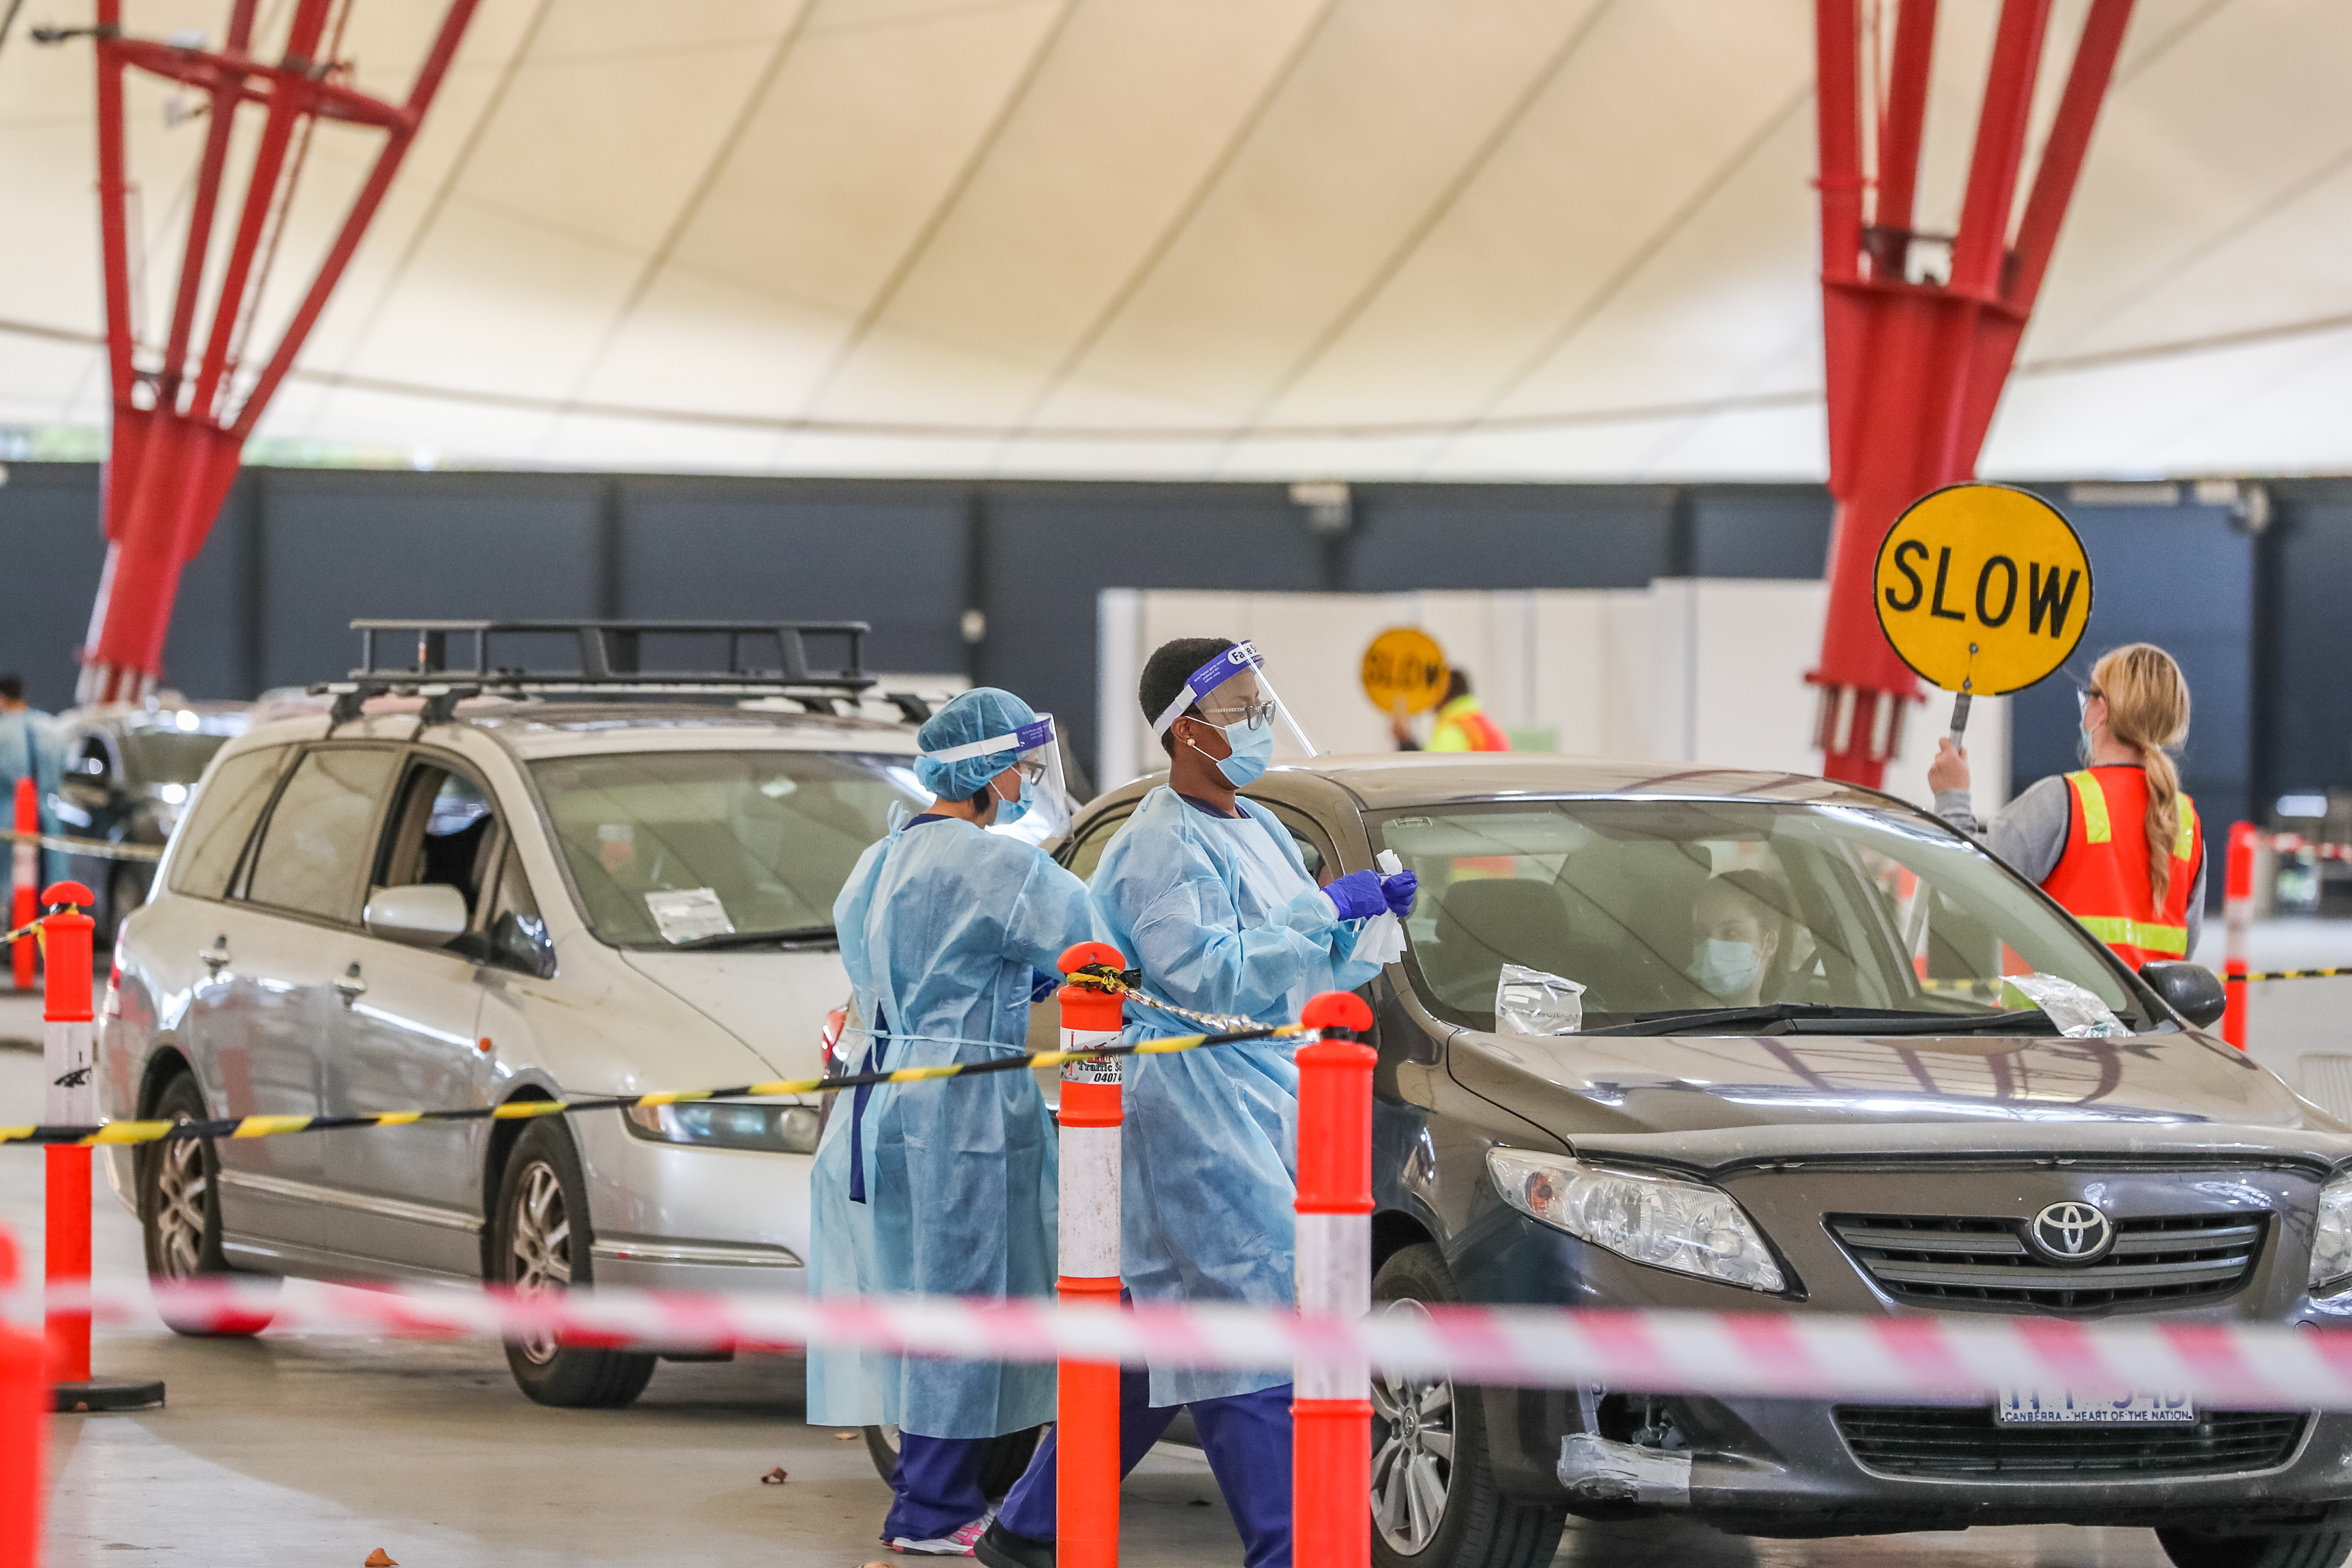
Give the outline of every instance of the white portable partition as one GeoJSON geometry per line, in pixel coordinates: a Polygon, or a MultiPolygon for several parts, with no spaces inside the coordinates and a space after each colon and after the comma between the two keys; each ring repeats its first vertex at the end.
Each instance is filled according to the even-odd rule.
{"type": "MultiPolygon", "coordinates": [[[[1098,789],[1164,769],[1167,759],[1137,707],[1137,683],[1150,651],[1175,637],[1211,636],[1255,640],[1318,746],[1338,754],[1391,751],[1389,721],[1362,696],[1358,666],[1370,637],[1391,625],[1424,627],[1470,677],[1488,716],[1512,734],[1515,749],[1818,773],[1822,756],[1810,744],[1816,697],[1802,679],[1819,649],[1826,588],[1818,580],[1661,579],[1642,589],[1474,591],[1343,595],[1113,589],[1099,595],[1098,789]]],[[[1986,816],[2007,798],[2009,716],[2006,701],[1978,700],[1968,731],[1979,816],[1986,816]]],[[[1926,767],[1949,721],[1950,698],[1936,692],[1910,710],[1902,748],[1887,776],[1888,792],[1927,805],[1926,767]]],[[[1294,737],[1277,729],[1276,762],[1299,755],[1294,737]]]]}

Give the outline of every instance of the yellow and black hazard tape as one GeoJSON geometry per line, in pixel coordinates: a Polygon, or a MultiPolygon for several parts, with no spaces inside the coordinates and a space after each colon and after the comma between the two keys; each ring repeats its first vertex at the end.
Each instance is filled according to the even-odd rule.
{"type": "Polygon", "coordinates": [[[1140,971],[1133,969],[1123,971],[1112,970],[1107,963],[1088,963],[1068,973],[1066,979],[1070,984],[1130,998],[1143,1005],[1175,1016],[1213,1030],[1245,1030],[1255,1026],[1253,1019],[1199,1012],[1146,994],[1139,988],[1140,971]]]}
{"type": "Polygon", "coordinates": [[[151,863],[161,859],[164,850],[163,846],[116,843],[112,841],[46,834],[29,834],[12,829],[0,829],[0,842],[35,845],[41,847],[91,858],[151,863]]]}
{"type": "Polygon", "coordinates": [[[2342,978],[2352,977],[2352,966],[2313,969],[2250,972],[2240,974],[2224,974],[2225,981],[2273,981],[2315,978],[2342,978]]]}
{"type": "Polygon", "coordinates": [[[404,1126],[423,1122],[520,1120],[574,1112],[804,1094],[831,1094],[869,1086],[919,1083],[1057,1066],[1066,1062],[1118,1057],[1170,1054],[1247,1041],[1321,1033],[1300,1025],[1262,1026],[1225,1033],[1160,1038],[1075,1050],[1017,1055],[970,1062],[793,1080],[778,1080],[711,1089],[563,1100],[510,1100],[495,1106],[349,1116],[261,1116],[198,1121],[125,1121],[101,1124],[0,1127],[0,1144],[99,1146],[144,1144],[176,1138],[247,1139],[303,1132],[404,1126]]]}

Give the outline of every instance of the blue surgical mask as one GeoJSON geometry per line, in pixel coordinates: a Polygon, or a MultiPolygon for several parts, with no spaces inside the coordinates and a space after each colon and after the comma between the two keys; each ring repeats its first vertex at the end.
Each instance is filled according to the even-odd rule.
{"type": "Polygon", "coordinates": [[[1264,775],[1273,754],[1274,737],[1271,722],[1262,721],[1254,726],[1240,722],[1222,729],[1231,749],[1231,755],[1215,763],[1220,773],[1236,788],[1245,787],[1264,775]]]}
{"type": "MultiPolygon", "coordinates": [[[[1014,799],[1007,800],[997,795],[997,808],[993,822],[993,826],[1005,826],[1020,819],[1027,811],[1032,800],[1032,786],[1024,775],[1019,794],[1014,799]]],[[[992,781],[990,787],[992,794],[995,790],[995,784],[992,781]]]]}
{"type": "Polygon", "coordinates": [[[2094,742],[2092,734],[2087,730],[2078,730],[2076,741],[2076,750],[2080,764],[2086,768],[2090,766],[2092,762],[2094,742]]]}
{"type": "Polygon", "coordinates": [[[1762,957],[1757,947],[1748,942],[1710,939],[1696,942],[1689,973],[1707,993],[1723,999],[1745,993],[1757,983],[1762,969],[1762,957]]]}

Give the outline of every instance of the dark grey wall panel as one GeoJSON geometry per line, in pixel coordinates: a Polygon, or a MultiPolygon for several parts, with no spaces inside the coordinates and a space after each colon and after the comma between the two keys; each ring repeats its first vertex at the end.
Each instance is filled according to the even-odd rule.
{"type": "Polygon", "coordinates": [[[268,584],[260,670],[263,687],[306,683],[343,675],[357,660],[358,644],[347,623],[361,616],[480,617],[583,616],[596,613],[600,480],[564,475],[417,474],[278,469],[268,475],[262,513],[268,584]]]}
{"type": "Polygon", "coordinates": [[[251,657],[258,646],[260,515],[268,471],[247,470],[234,485],[198,555],[183,572],[164,656],[163,683],[192,698],[239,700],[254,692],[257,672],[251,657]]]}
{"type": "Polygon", "coordinates": [[[1691,528],[1689,574],[1715,578],[1804,579],[1820,577],[1824,572],[1835,505],[1823,487],[1790,485],[1693,486],[1687,503],[1691,528]]]}
{"type": "Polygon", "coordinates": [[[1079,757],[1096,755],[1097,595],[1103,587],[1314,590],[1325,581],[1324,550],[1282,487],[1252,485],[1037,485],[990,487],[983,499],[982,582],[989,627],[977,667],[981,679],[1013,689],[1064,722],[1079,757]]]}
{"type": "Polygon", "coordinates": [[[2258,641],[2263,708],[2257,742],[2257,772],[2263,821],[2277,795],[2352,788],[2352,482],[2320,479],[2273,485],[2273,514],[2262,590],[2265,610],[2258,641]]]}
{"type": "Polygon", "coordinates": [[[1674,571],[1674,490],[1661,486],[1359,486],[1356,534],[1348,542],[1344,578],[1331,585],[1355,591],[1558,587],[1638,587],[1674,571]]]}
{"type": "MultiPolygon", "coordinates": [[[[2079,722],[2074,693],[2102,653],[2126,643],[2144,640],[2163,647],[2179,662],[2192,691],[2192,731],[2180,760],[2183,782],[2217,833],[2248,811],[2253,693],[2252,636],[2255,540],[2231,526],[2226,510],[2194,506],[2158,508],[2091,506],[2067,509],[2092,562],[2095,584],[2095,607],[2083,642],[2068,670],[2020,695],[2012,705],[2012,791],[2041,777],[2075,767],[2079,722]]],[[[2052,499],[2065,507],[2063,490],[2052,489],[2052,499]]]]}
{"type": "Polygon", "coordinates": [[[105,543],[99,507],[99,469],[95,464],[16,463],[8,466],[8,482],[0,486],[0,672],[16,671],[26,681],[28,701],[51,712],[70,705],[77,673],[76,652],[86,635],[95,592],[104,561],[105,543]]]}
{"type": "Polygon", "coordinates": [[[871,668],[905,671],[961,672],[968,659],[961,631],[969,574],[966,500],[960,487],[889,485],[789,486],[760,481],[635,480],[620,485],[619,604],[632,616],[863,619],[873,626],[864,654],[871,668]]]}

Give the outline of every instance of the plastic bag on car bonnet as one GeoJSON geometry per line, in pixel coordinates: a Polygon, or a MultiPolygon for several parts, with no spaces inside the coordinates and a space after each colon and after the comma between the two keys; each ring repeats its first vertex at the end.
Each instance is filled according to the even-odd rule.
{"type": "Polygon", "coordinates": [[[1504,964],[1498,975],[1495,1005],[1496,1032],[1540,1037],[1574,1034],[1581,1030],[1583,985],[1549,973],[1514,964],[1504,964]]]}
{"type": "Polygon", "coordinates": [[[2020,992],[2043,1011],[2064,1037],[2077,1038],[2122,1036],[2130,1032],[2094,993],[2074,982],[2054,975],[2036,973],[2003,976],[2004,983],[2020,992]]]}
{"type": "MultiPolygon", "coordinates": [[[[1406,944],[1402,922],[1394,913],[1382,913],[1366,921],[1351,952],[1351,960],[1386,964],[1401,959],[1406,944]]],[[[1385,876],[1401,874],[1404,867],[1393,850],[1384,850],[1377,857],[1376,865],[1385,876]]]]}

